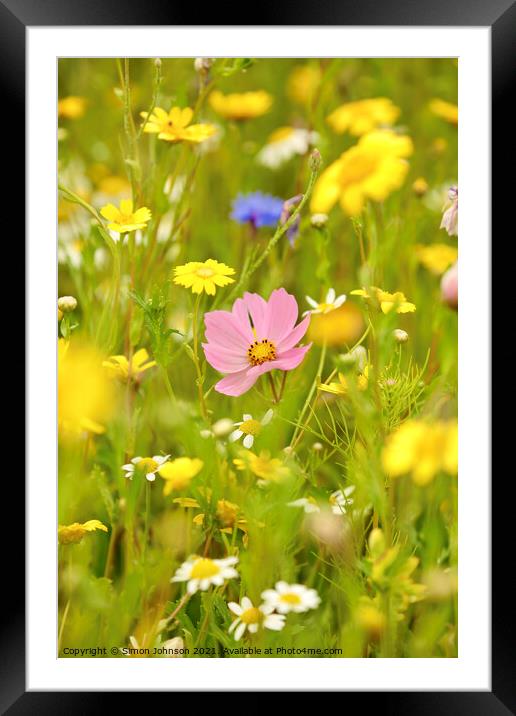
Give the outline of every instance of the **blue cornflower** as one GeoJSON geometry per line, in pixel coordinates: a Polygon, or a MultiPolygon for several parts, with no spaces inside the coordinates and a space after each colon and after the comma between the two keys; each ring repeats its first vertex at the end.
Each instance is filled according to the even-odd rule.
{"type": "Polygon", "coordinates": [[[233,200],[231,218],[240,223],[249,223],[255,228],[277,225],[281,216],[284,203],[282,199],[257,191],[246,195],[240,194],[233,200]]]}

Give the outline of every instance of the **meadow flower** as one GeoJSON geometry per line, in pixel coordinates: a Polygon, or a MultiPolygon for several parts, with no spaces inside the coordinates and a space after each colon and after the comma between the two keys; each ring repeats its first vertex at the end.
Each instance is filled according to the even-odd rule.
{"type": "Polygon", "coordinates": [[[346,300],[346,295],[343,294],[337,297],[334,289],[330,287],[323,302],[319,303],[307,295],[306,300],[311,307],[311,309],[304,312],[304,316],[311,314],[325,314],[341,307],[346,300]]]}
{"type": "Polygon", "coordinates": [[[111,383],[101,365],[102,360],[100,354],[92,347],[83,343],[71,344],[63,339],[58,339],[58,414],[59,434],[61,438],[70,438],[85,432],[100,434],[105,432],[105,422],[112,416],[115,406],[115,395],[111,383]]]}
{"type": "Polygon", "coordinates": [[[58,116],[70,119],[80,119],[85,113],[87,105],[87,101],[84,97],[76,96],[68,96],[58,101],[58,116]]]}
{"type": "Polygon", "coordinates": [[[179,142],[184,141],[194,143],[201,143],[216,133],[216,126],[206,123],[190,124],[194,114],[192,109],[188,107],[182,108],[175,106],[168,111],[156,106],[150,115],[146,112],[139,113],[144,120],[144,132],[158,134],[158,138],[170,142],[179,142]]]}
{"type": "Polygon", "coordinates": [[[299,104],[310,105],[314,99],[321,83],[322,75],[321,68],[315,64],[306,64],[295,67],[292,71],[287,81],[287,92],[290,97],[299,104]]]}
{"type": "Polygon", "coordinates": [[[108,229],[120,234],[124,234],[145,228],[151,217],[151,211],[146,207],[142,207],[134,211],[133,202],[131,199],[121,199],[119,208],[110,203],[101,208],[100,214],[109,221],[108,229]]]}
{"type": "Polygon", "coordinates": [[[412,189],[415,194],[420,197],[424,196],[427,192],[429,188],[428,183],[424,177],[419,177],[412,183],[412,189]]]}
{"type": "Polygon", "coordinates": [[[402,329],[394,329],[393,334],[393,336],[397,343],[398,343],[402,344],[407,342],[409,337],[408,333],[402,329]]]}
{"type": "Polygon", "coordinates": [[[401,424],[399,428],[388,436],[382,454],[382,462],[385,473],[391,477],[398,477],[405,474],[411,474],[414,483],[423,486],[431,482],[438,473],[443,471],[451,475],[457,474],[458,466],[458,428],[456,420],[426,422],[426,421],[410,419],[401,424]]]}
{"type": "Polygon", "coordinates": [[[416,245],[415,250],[416,256],[418,260],[423,266],[436,275],[440,275],[456,261],[458,253],[457,248],[441,243],[427,245],[416,245]]]}
{"type": "Polygon", "coordinates": [[[273,410],[269,409],[264,415],[261,421],[254,419],[251,414],[243,414],[243,421],[233,424],[238,428],[230,434],[229,439],[232,443],[238,440],[244,435],[243,444],[245,448],[250,449],[253,445],[255,437],[260,434],[263,427],[269,424],[273,416],[273,410]]]}
{"type": "Polygon", "coordinates": [[[266,606],[271,607],[281,614],[286,614],[290,612],[301,613],[318,607],[321,601],[316,590],[308,588],[300,584],[289,584],[283,581],[278,581],[273,589],[266,590],[260,595],[265,602],[266,606]]]}
{"type": "Polygon", "coordinates": [[[234,120],[244,120],[258,117],[268,112],[272,104],[273,100],[272,96],[264,90],[250,91],[242,93],[224,94],[218,90],[214,90],[209,97],[209,102],[213,110],[224,118],[234,120]]]}
{"type": "Polygon", "coordinates": [[[304,155],[309,151],[310,147],[315,145],[319,139],[319,135],[315,132],[305,129],[286,126],[275,130],[269,137],[266,144],[256,156],[257,162],[271,169],[276,169],[297,155],[304,155]]]}
{"type": "Polygon", "coordinates": [[[443,276],[441,280],[441,297],[444,303],[455,310],[458,308],[458,263],[456,262],[443,276]]]}
{"type": "Polygon", "coordinates": [[[335,346],[335,347],[352,345],[362,335],[364,328],[364,321],[362,313],[358,307],[352,302],[346,301],[343,305],[327,313],[312,314],[311,322],[309,328],[308,335],[308,339],[319,345],[335,346]]]}
{"type": "Polygon", "coordinates": [[[458,105],[436,98],[430,102],[429,107],[432,113],[450,123],[457,125],[458,123],[458,105]]]}
{"type": "Polygon", "coordinates": [[[99,530],[106,532],[109,530],[101,521],[94,519],[83,523],[75,523],[68,525],[59,525],[58,530],[58,540],[60,544],[71,544],[80,543],[86,534],[99,530]]]}
{"type": "Polygon", "coordinates": [[[157,472],[165,481],[163,495],[166,496],[175,490],[182,490],[189,486],[191,481],[200,471],[204,465],[203,461],[197,458],[180,457],[170,461],[165,462],[159,466],[157,472]]]}
{"type": "Polygon", "coordinates": [[[383,313],[387,314],[394,308],[396,313],[402,314],[416,311],[416,305],[408,301],[402,292],[398,291],[394,293],[390,293],[379,288],[375,287],[371,287],[370,292],[364,288],[352,290],[349,295],[356,295],[366,299],[376,298],[383,313]]]}
{"type": "MultiPolygon", "coordinates": [[[[345,376],[342,372],[338,372],[338,382],[324,383],[318,383],[318,390],[336,395],[344,395],[349,393],[349,378],[345,376]]],[[[356,377],[356,385],[359,391],[367,390],[369,378],[369,367],[366,365],[363,369],[356,377]]]]}
{"type": "Polygon", "coordinates": [[[174,268],[174,283],[191,289],[193,294],[200,294],[204,291],[209,295],[215,295],[217,287],[224,287],[234,282],[234,279],[229,277],[235,274],[235,270],[222,263],[220,263],[213,259],[209,259],[203,262],[191,262],[174,268]]]}
{"type": "Polygon", "coordinates": [[[138,456],[133,458],[129,463],[122,466],[122,469],[125,473],[125,477],[131,480],[137,471],[145,475],[146,479],[151,482],[155,481],[155,476],[159,469],[170,457],[170,455],[160,456],[159,454],[152,457],[144,457],[138,456]]]}
{"type": "Polygon", "coordinates": [[[334,491],[330,496],[329,500],[331,505],[332,512],[337,515],[342,514],[346,514],[348,508],[352,506],[354,502],[353,498],[351,496],[355,490],[355,486],[351,485],[341,490],[334,491]]]}
{"type": "MultiPolygon", "coordinates": [[[[241,508],[236,504],[224,499],[219,499],[216,504],[215,517],[220,527],[221,532],[232,534],[234,528],[239,529],[244,533],[244,543],[245,545],[248,529],[248,524],[247,520],[242,514],[241,508]]],[[[200,504],[196,499],[187,497],[180,497],[173,500],[174,503],[186,508],[200,508],[200,504]]],[[[194,524],[202,526],[205,520],[205,513],[198,513],[193,519],[194,524]]],[[[211,490],[204,491],[208,499],[211,499],[211,490]]]]}
{"type": "Polygon", "coordinates": [[[324,228],[327,224],[328,220],[328,215],[324,213],[316,213],[312,215],[310,221],[311,225],[315,228],[320,229],[324,228]]]}
{"type": "Polygon", "coordinates": [[[126,382],[131,380],[138,381],[143,373],[157,364],[154,360],[149,360],[149,355],[146,349],[143,348],[136,351],[130,360],[124,355],[114,355],[110,357],[101,364],[106,368],[109,376],[120,380],[126,382]]]}
{"type": "Polygon", "coordinates": [[[198,590],[205,591],[212,585],[217,586],[222,586],[227,579],[238,578],[238,572],[234,569],[234,565],[238,563],[238,559],[235,555],[224,559],[211,559],[194,555],[181,565],[176,571],[175,575],[171,578],[170,582],[187,582],[187,592],[194,595],[198,590]]]}
{"type": "Polygon", "coordinates": [[[215,385],[215,390],[226,395],[238,396],[248,391],[262,374],[273,370],[290,371],[297,367],[302,361],[311,344],[295,347],[307,331],[310,320],[309,315],[295,326],[298,315],[298,308],[296,298],[282,288],[272,291],[268,302],[257,294],[246,292],[243,298],[236,300],[231,311],[213,311],[205,314],[206,334],[207,342],[202,345],[207,360],[214,369],[229,374],[215,385]]]}
{"type": "Polygon", "coordinates": [[[341,134],[347,131],[353,136],[361,136],[381,126],[393,125],[399,117],[400,111],[389,98],[379,98],[367,99],[345,103],[333,111],[327,118],[327,122],[336,133],[341,134]]]}
{"type": "Polygon", "coordinates": [[[58,308],[61,312],[66,313],[73,312],[77,307],[77,299],[72,296],[63,296],[58,299],[58,308]]]}
{"type": "Polygon", "coordinates": [[[228,602],[228,609],[238,617],[231,624],[228,630],[230,634],[234,632],[235,641],[240,640],[247,629],[250,633],[256,633],[260,628],[264,628],[276,631],[283,629],[285,622],[285,616],[281,614],[273,614],[274,608],[269,605],[263,604],[258,607],[254,607],[252,602],[248,597],[244,596],[241,600],[240,604],[233,602],[228,602]]]}
{"type": "Polygon", "coordinates": [[[291,502],[287,503],[287,506],[292,507],[302,508],[306,514],[316,513],[320,512],[320,508],[316,501],[312,496],[307,498],[300,498],[291,502]]]}
{"type": "Polygon", "coordinates": [[[408,171],[408,164],[405,158],[412,154],[413,146],[411,139],[389,130],[376,130],[361,137],[357,144],[346,151],[339,158],[323,171],[316,183],[310,205],[312,212],[328,213],[338,201],[346,214],[353,216],[359,215],[368,199],[378,202],[384,201],[391,192],[401,187],[408,171]]]}
{"type": "Polygon", "coordinates": [[[240,194],[232,201],[232,207],[231,218],[239,223],[244,224],[249,223],[255,229],[268,226],[276,226],[280,219],[283,209],[284,202],[280,198],[257,191],[246,195],[240,194]]]}
{"type": "Polygon", "coordinates": [[[445,229],[450,236],[454,235],[458,235],[458,191],[457,187],[450,187],[448,194],[448,198],[451,203],[445,211],[443,215],[440,227],[445,229]]]}
{"type": "Polygon", "coordinates": [[[243,470],[248,469],[256,476],[262,479],[262,484],[269,482],[280,482],[289,476],[290,472],[287,466],[278,458],[272,458],[269,451],[262,451],[257,455],[248,450],[240,452],[240,457],[234,459],[234,463],[238,470],[243,470]]]}

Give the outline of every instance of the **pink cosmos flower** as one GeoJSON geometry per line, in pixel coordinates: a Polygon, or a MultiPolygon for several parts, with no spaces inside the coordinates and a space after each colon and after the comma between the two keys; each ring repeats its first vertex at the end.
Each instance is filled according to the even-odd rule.
{"type": "Polygon", "coordinates": [[[267,302],[260,295],[246,292],[242,298],[236,300],[231,311],[213,311],[205,314],[206,331],[205,335],[208,342],[203,344],[206,359],[213,368],[227,375],[214,386],[217,391],[230,396],[238,396],[248,391],[262,374],[276,369],[287,371],[297,368],[312,344],[295,347],[306,333],[310,320],[310,315],[295,326],[298,316],[297,300],[284,289],[280,288],[272,292],[267,302]]]}

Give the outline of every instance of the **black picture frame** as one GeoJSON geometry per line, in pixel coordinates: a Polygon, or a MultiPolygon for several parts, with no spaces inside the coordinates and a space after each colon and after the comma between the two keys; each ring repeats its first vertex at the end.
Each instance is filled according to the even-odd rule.
{"type": "MultiPolygon", "coordinates": [[[[502,169],[512,162],[514,143],[514,115],[511,111],[511,81],[516,74],[516,4],[511,0],[427,0],[341,1],[338,5],[330,0],[319,0],[316,6],[310,3],[261,4],[258,25],[465,26],[491,27],[492,55],[492,234],[503,240],[502,223],[511,205],[513,183],[502,178],[502,169]]],[[[24,171],[25,59],[26,28],[35,26],[156,25],[186,26],[200,10],[175,7],[168,0],[126,0],[122,3],[115,0],[0,0],[0,85],[3,102],[4,146],[17,142],[17,162],[9,162],[9,202],[13,236],[21,233],[21,216],[25,216],[24,171]]],[[[492,715],[516,713],[516,631],[514,615],[514,590],[507,575],[513,573],[513,531],[505,484],[492,489],[492,691],[346,693],[344,707],[350,709],[350,699],[367,699],[366,707],[382,714],[445,714],[492,715]]],[[[42,714],[99,713],[120,707],[120,694],[92,692],[25,692],[25,603],[24,544],[19,507],[9,540],[9,549],[4,551],[4,606],[2,610],[2,648],[0,652],[0,711],[15,716],[22,714],[42,714]]],[[[511,285],[509,261],[494,262],[499,272],[493,297],[511,285]]],[[[20,481],[8,481],[9,505],[24,505],[24,485],[20,474],[20,481]]],[[[220,7],[202,8],[203,26],[220,24],[220,7]]],[[[503,365],[509,363],[508,339],[499,337],[496,361],[503,365]]],[[[231,25],[246,24],[240,5],[231,12],[231,25]]],[[[502,317],[493,312],[493,337],[501,336],[502,317]]],[[[505,437],[500,430],[493,437],[493,447],[503,447],[505,437]]],[[[143,696],[137,693],[130,695],[134,705],[143,696]]],[[[50,581],[38,588],[55,589],[50,581]]],[[[17,298],[16,315],[21,315],[20,302],[17,298]]],[[[512,471],[507,470],[506,481],[512,481],[512,471]]]]}

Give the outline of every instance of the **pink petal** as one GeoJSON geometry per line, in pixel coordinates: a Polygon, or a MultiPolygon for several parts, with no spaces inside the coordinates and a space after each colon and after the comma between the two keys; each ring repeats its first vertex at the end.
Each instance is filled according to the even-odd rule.
{"type": "Polygon", "coordinates": [[[254,384],[259,377],[259,373],[253,373],[253,369],[248,369],[227,376],[218,382],[215,386],[216,391],[223,394],[235,397],[241,395],[249,390],[254,384]]]}
{"type": "Polygon", "coordinates": [[[207,360],[213,368],[223,373],[233,373],[248,369],[249,363],[245,353],[236,354],[225,350],[221,348],[216,344],[210,343],[204,343],[202,345],[207,360]]]}
{"type": "Polygon", "coordinates": [[[205,335],[209,342],[214,342],[228,349],[237,352],[246,351],[252,338],[252,332],[249,326],[247,331],[245,326],[240,323],[231,312],[225,311],[213,311],[205,314],[205,320],[206,328],[205,335]]]}
{"type": "Polygon", "coordinates": [[[295,346],[304,336],[309,326],[311,315],[309,314],[306,318],[299,323],[287,336],[282,339],[277,346],[277,350],[278,354],[288,350],[295,346]]]}
{"type": "Polygon", "coordinates": [[[272,292],[267,305],[268,321],[268,333],[265,337],[277,344],[281,342],[293,328],[298,316],[298,306],[295,297],[288,293],[283,287],[272,292]]]}
{"type": "Polygon", "coordinates": [[[312,344],[310,344],[293,348],[280,354],[276,360],[265,364],[277,369],[288,371],[297,367],[302,361],[306,353],[310,348],[312,344]]]}
{"type": "Polygon", "coordinates": [[[266,301],[262,297],[255,293],[246,292],[243,299],[251,317],[257,336],[260,340],[268,337],[267,332],[268,332],[269,322],[268,306],[266,301]]]}

